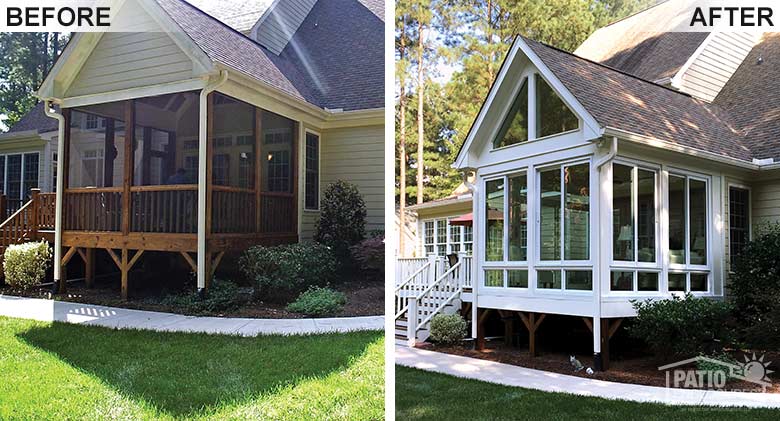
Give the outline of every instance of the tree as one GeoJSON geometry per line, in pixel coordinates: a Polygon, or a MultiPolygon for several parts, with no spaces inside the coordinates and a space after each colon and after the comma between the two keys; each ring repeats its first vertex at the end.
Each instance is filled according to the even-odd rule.
{"type": "Polygon", "coordinates": [[[68,36],[57,33],[0,33],[0,55],[3,59],[0,65],[0,115],[6,115],[5,125],[9,127],[16,123],[23,116],[38,102],[33,93],[39,88],[48,72],[65,46],[68,36]]]}
{"type": "Polygon", "coordinates": [[[400,120],[398,125],[399,129],[399,181],[400,185],[399,202],[399,224],[401,228],[399,247],[402,252],[405,248],[405,238],[403,231],[406,223],[405,219],[406,205],[406,169],[407,163],[406,152],[406,74],[408,63],[406,56],[407,41],[406,24],[407,17],[402,8],[407,2],[398,1],[398,11],[399,21],[397,25],[400,29],[400,34],[397,36],[396,47],[398,51],[398,56],[396,60],[396,74],[399,80],[399,108],[398,115],[400,120]]]}

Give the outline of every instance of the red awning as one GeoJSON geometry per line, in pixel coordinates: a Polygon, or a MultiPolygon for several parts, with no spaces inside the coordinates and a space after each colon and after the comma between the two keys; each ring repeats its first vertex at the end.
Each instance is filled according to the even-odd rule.
{"type": "MultiPolygon", "coordinates": [[[[473,212],[471,213],[465,214],[455,218],[449,220],[450,225],[457,226],[473,226],[473,212]]],[[[503,220],[503,212],[493,209],[489,209],[489,220],[503,220]]]]}

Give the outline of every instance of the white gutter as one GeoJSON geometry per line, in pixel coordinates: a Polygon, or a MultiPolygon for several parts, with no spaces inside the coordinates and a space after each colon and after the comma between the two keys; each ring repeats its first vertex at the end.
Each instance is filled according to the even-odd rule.
{"type": "Polygon", "coordinates": [[[600,170],[602,166],[611,161],[617,154],[618,142],[618,138],[613,135],[609,153],[596,161],[595,165],[598,170],[600,170]]]}
{"type": "Polygon", "coordinates": [[[226,82],[228,78],[228,73],[226,69],[219,72],[219,78],[205,86],[201,92],[199,98],[199,149],[198,172],[198,217],[197,221],[198,225],[197,236],[197,287],[199,292],[205,288],[206,272],[206,227],[207,223],[206,218],[207,193],[206,186],[208,181],[207,176],[207,169],[208,161],[207,152],[208,140],[208,128],[207,124],[208,114],[208,95],[226,82]]]}
{"type": "MultiPolygon", "coordinates": [[[[63,228],[62,223],[63,198],[64,184],[64,166],[62,162],[57,167],[57,180],[55,200],[55,223],[54,268],[54,288],[58,288],[59,282],[61,279],[62,242],[62,232],[63,228]]],[[[49,117],[58,120],[58,146],[57,144],[58,157],[65,156],[64,145],[66,122],[64,116],[60,113],[54,111],[50,101],[46,101],[44,107],[45,114],[49,117]]]]}
{"type": "Polygon", "coordinates": [[[476,170],[472,168],[464,168],[462,171],[463,182],[464,186],[466,186],[469,192],[473,194],[475,190],[475,185],[470,182],[469,179],[469,173],[473,173],[476,174],[476,170]]]}

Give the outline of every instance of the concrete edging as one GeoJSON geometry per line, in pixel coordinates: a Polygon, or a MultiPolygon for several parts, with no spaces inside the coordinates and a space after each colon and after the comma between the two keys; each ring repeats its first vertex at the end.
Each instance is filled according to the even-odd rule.
{"type": "Polygon", "coordinates": [[[548,392],[568,393],[582,396],[650,403],[658,403],[670,405],[689,405],[762,408],[780,408],[780,393],[759,393],[673,389],[660,387],[619,383],[585,378],[531,369],[490,361],[400,346],[395,346],[396,364],[413,368],[492,383],[538,390],[548,392]]]}
{"type": "Polygon", "coordinates": [[[126,329],[140,329],[165,332],[193,332],[246,336],[278,334],[283,335],[322,334],[327,333],[373,330],[384,330],[384,316],[347,317],[343,318],[273,319],[202,317],[128,309],[43,299],[19,297],[0,294],[0,316],[5,316],[51,322],[52,321],[126,329]]]}

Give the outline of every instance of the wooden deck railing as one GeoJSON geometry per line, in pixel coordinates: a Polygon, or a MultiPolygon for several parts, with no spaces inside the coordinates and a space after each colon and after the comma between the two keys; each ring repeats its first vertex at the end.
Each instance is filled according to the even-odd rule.
{"type": "Polygon", "coordinates": [[[162,185],[160,186],[135,186],[130,188],[131,194],[131,231],[136,232],[181,233],[197,233],[197,185],[162,185]]]}
{"type": "Polygon", "coordinates": [[[255,190],[221,186],[214,186],[212,196],[212,231],[215,233],[245,233],[254,232],[256,223],[255,214],[255,190]]]}
{"type": "Polygon", "coordinates": [[[295,210],[295,202],[294,195],[289,193],[275,193],[267,192],[261,194],[261,216],[260,233],[285,233],[296,232],[297,228],[293,217],[295,210]]]}
{"type": "Polygon", "coordinates": [[[55,211],[56,193],[42,193],[38,194],[37,215],[38,230],[42,230],[53,231],[55,228],[55,211]]]}
{"type": "Polygon", "coordinates": [[[112,232],[121,230],[122,194],[122,188],[75,188],[66,190],[64,198],[64,230],[93,231],[105,231],[112,232]]]}

